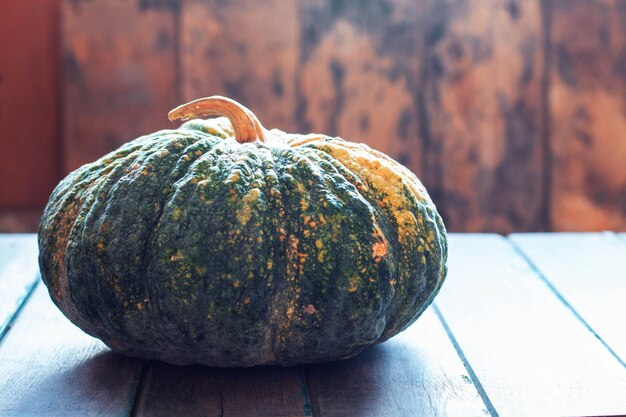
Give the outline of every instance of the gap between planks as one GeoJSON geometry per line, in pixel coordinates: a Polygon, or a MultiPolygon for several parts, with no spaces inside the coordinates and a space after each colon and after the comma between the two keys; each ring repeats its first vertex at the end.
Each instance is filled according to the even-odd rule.
{"type": "Polygon", "coordinates": [[[452,335],[498,414],[504,416],[625,414],[626,408],[622,393],[626,391],[626,373],[621,365],[555,295],[545,284],[537,273],[508,240],[498,235],[470,234],[451,234],[450,240],[449,274],[436,303],[452,335]]]}
{"type": "Polygon", "coordinates": [[[288,368],[267,367],[240,369],[226,369],[196,366],[179,367],[153,361],[140,388],[134,416],[150,416],[160,411],[166,415],[179,415],[244,416],[255,410],[256,415],[335,417],[357,415],[365,417],[417,415],[421,416],[456,415],[463,411],[465,415],[485,416],[485,407],[434,312],[428,309],[420,320],[400,335],[385,343],[368,349],[352,359],[331,363],[288,368]]]}
{"type": "Polygon", "coordinates": [[[623,276],[626,265],[626,241],[613,232],[595,233],[513,234],[509,239],[516,248],[555,295],[572,313],[600,342],[621,365],[626,369],[626,337],[623,330],[625,324],[626,310],[623,306],[623,300],[626,294],[623,276]],[[559,262],[566,258],[567,262],[559,262]]]}
{"type": "MultiPolygon", "coordinates": [[[[441,309],[441,319],[445,318],[445,322],[448,327],[448,335],[457,343],[459,352],[464,352],[463,356],[467,367],[470,363],[475,375],[474,381],[480,383],[484,388],[484,395],[483,400],[493,401],[493,410],[489,410],[492,415],[496,415],[496,410],[500,411],[500,415],[512,415],[510,404],[503,403],[502,399],[507,397],[501,392],[505,387],[500,386],[504,380],[508,382],[506,373],[496,367],[495,371],[488,366],[484,359],[489,356],[482,355],[476,353],[477,340],[480,339],[480,334],[476,335],[475,332],[471,333],[471,337],[468,338],[467,328],[472,329],[472,326],[462,326],[463,321],[467,319],[467,311],[471,311],[472,307],[480,312],[481,308],[480,304],[480,300],[472,299],[472,297],[465,297],[465,306],[461,303],[454,303],[457,309],[461,309],[461,317],[458,311],[450,311],[450,294],[446,295],[447,289],[450,288],[454,291],[454,286],[457,286],[456,282],[461,282],[462,275],[487,275],[491,274],[494,279],[493,271],[491,263],[498,263],[498,259],[488,258],[501,250],[500,255],[512,256],[513,260],[508,263],[504,262],[499,265],[501,278],[505,276],[511,281],[520,281],[515,285],[523,284],[532,286],[534,291],[538,291],[538,294],[542,294],[540,298],[546,303],[551,306],[550,309],[554,310],[553,313],[557,315],[562,314],[556,306],[564,307],[559,302],[552,294],[551,298],[545,296],[546,291],[538,290],[537,283],[541,284],[541,279],[535,271],[530,269],[526,261],[522,259],[521,255],[515,251],[511,244],[503,239],[492,236],[476,235],[463,236],[451,235],[451,241],[452,247],[456,247],[451,259],[451,272],[447,282],[442,293],[438,299],[438,303],[441,309]],[[476,254],[485,253],[481,249],[480,242],[486,240],[491,241],[488,248],[487,254],[482,256],[487,256],[482,264],[473,264],[469,261],[475,261],[476,254]],[[459,264],[459,260],[454,260],[455,252],[457,255],[465,253],[467,258],[470,254],[470,260],[466,259],[459,264]],[[458,250],[459,246],[457,243],[466,239],[466,249],[458,250]],[[462,274],[459,274],[459,265],[463,267],[462,274]],[[453,333],[456,328],[457,332],[453,333]],[[508,250],[504,248],[508,246],[508,250]],[[518,259],[515,260],[516,255],[518,259]],[[464,307],[466,310],[462,311],[464,307]],[[519,278],[523,278],[521,281],[519,278]]],[[[348,415],[344,413],[351,411],[350,408],[343,408],[344,414],[341,414],[342,409],[332,409],[332,403],[328,401],[333,398],[333,393],[324,387],[329,383],[328,375],[344,376],[343,384],[348,386],[364,376],[370,374],[376,374],[377,366],[386,369],[390,366],[396,370],[396,376],[402,372],[403,368],[392,364],[409,364],[409,367],[420,365],[418,366],[428,365],[429,361],[418,361],[417,365],[406,359],[411,357],[396,353],[402,351],[402,344],[406,350],[406,347],[417,347],[422,350],[422,355],[426,354],[426,357],[433,352],[428,351],[430,343],[420,344],[420,340],[419,333],[415,333],[420,326],[428,325],[429,319],[432,325],[432,311],[430,320],[427,312],[415,325],[399,336],[389,341],[382,345],[373,348],[363,353],[352,360],[340,362],[335,364],[318,365],[301,368],[296,368],[293,380],[294,380],[293,387],[301,391],[303,381],[307,387],[307,391],[312,391],[312,395],[308,397],[300,397],[305,399],[296,405],[300,411],[300,415],[310,415],[310,410],[308,414],[306,408],[306,403],[309,402],[309,409],[315,412],[316,417],[322,415],[326,416],[341,415],[348,415]],[[381,357],[385,358],[385,356],[393,360],[394,356],[396,360],[377,362],[376,357],[381,357]],[[302,376],[302,371],[299,369],[304,369],[304,382],[302,376]],[[324,388],[327,391],[324,393],[324,388]]],[[[216,403],[221,406],[216,415],[221,415],[223,410],[229,415],[238,415],[233,413],[240,411],[232,408],[228,409],[227,407],[232,407],[233,402],[227,402],[236,399],[232,396],[235,391],[241,392],[241,384],[237,382],[237,377],[233,379],[233,375],[237,374],[237,370],[230,370],[226,371],[213,368],[196,367],[196,370],[187,367],[181,368],[159,363],[152,363],[145,365],[141,362],[135,362],[131,359],[121,357],[117,355],[112,354],[108,357],[116,357],[117,359],[108,359],[103,362],[111,361],[115,362],[120,361],[131,361],[133,364],[130,372],[132,377],[127,379],[128,384],[124,385],[126,392],[122,397],[127,399],[123,401],[117,400],[112,402],[123,408],[124,403],[127,407],[124,415],[130,415],[132,411],[142,410],[141,405],[143,401],[140,394],[135,400],[136,395],[146,389],[148,394],[150,394],[149,389],[148,382],[143,384],[141,375],[143,372],[145,376],[143,380],[148,381],[154,372],[161,372],[167,376],[160,381],[151,381],[152,384],[162,384],[168,382],[163,388],[169,389],[169,384],[172,380],[172,374],[180,373],[178,383],[184,384],[186,380],[196,372],[196,377],[198,377],[202,383],[200,385],[200,391],[206,390],[207,384],[214,380],[216,376],[220,378],[220,372],[222,372],[221,377],[227,384],[230,383],[230,391],[222,386],[216,391],[220,398],[216,403]],[[132,404],[136,401],[135,405],[132,404]],[[170,381],[167,381],[168,377],[170,381]]],[[[580,329],[577,329],[572,325],[571,320],[567,323],[568,332],[572,332],[580,336],[576,341],[576,343],[572,344],[571,349],[581,352],[592,352],[598,355],[599,359],[599,369],[595,372],[605,371],[606,380],[611,381],[614,389],[622,388],[623,380],[620,376],[615,376],[615,369],[606,363],[606,360],[602,358],[593,345],[598,343],[588,333],[586,337],[581,336],[580,329]]],[[[22,337],[25,337],[25,332],[29,327],[32,331],[34,326],[36,331],[30,332],[36,334],[42,332],[41,325],[32,321],[42,319],[41,314],[34,314],[31,310],[37,311],[41,309],[42,297],[45,301],[47,295],[42,285],[34,292],[45,294],[33,298],[24,308],[24,312],[18,317],[17,322],[25,321],[30,324],[23,329],[16,327],[16,333],[20,332],[22,337]],[[39,331],[36,330],[39,326],[39,331]]],[[[68,347],[65,344],[59,345],[58,342],[51,345],[53,353],[44,352],[44,358],[49,357],[51,353],[54,358],[59,354],[62,358],[65,354],[66,359],[80,359],[81,353],[77,357],[67,353],[66,350],[75,351],[77,347],[70,343],[68,347]]],[[[50,324],[43,316],[44,322],[48,327],[54,327],[59,326],[66,329],[61,332],[77,333],[81,332],[76,329],[63,318],[61,317],[57,319],[53,320],[54,326],[49,326],[50,324]],[[68,330],[68,326],[74,330],[68,330]]],[[[610,406],[611,402],[610,391],[608,398],[599,398],[602,400],[610,399],[608,403],[605,402],[605,408],[598,406],[598,403],[591,402],[594,407],[598,407],[594,409],[600,411],[607,410],[606,405],[610,406]]],[[[87,338],[90,342],[86,344],[93,347],[87,348],[87,352],[93,352],[94,346],[98,346],[98,342],[96,342],[81,333],[81,337],[87,338]]],[[[506,345],[506,341],[498,340],[490,340],[495,344],[490,348],[501,348],[506,345]]],[[[527,409],[513,408],[515,415],[530,415],[527,409]]],[[[523,380],[526,375],[519,375],[511,379],[512,385],[519,384],[519,379],[523,380]]],[[[18,348],[23,345],[12,342],[8,344],[13,352],[18,352],[18,348]]],[[[393,390],[387,391],[382,391],[386,393],[380,396],[382,398],[393,399],[393,390]]],[[[157,399],[164,393],[157,390],[151,393],[152,397],[157,399]]],[[[343,405],[348,407],[353,399],[360,399],[359,396],[351,398],[347,398],[343,405]]],[[[261,382],[264,386],[267,381],[262,375],[259,379],[257,374],[256,382],[261,382]]],[[[113,372],[124,370],[125,366],[112,366],[113,372]]],[[[36,343],[29,343],[27,350],[37,349],[36,343]]],[[[43,398],[51,401],[60,398],[53,395],[43,398]]],[[[430,363],[444,363],[447,361],[442,361],[435,357],[430,363]]],[[[480,324],[494,327],[494,323],[492,318],[491,323],[488,321],[480,324]]],[[[6,343],[0,346],[0,356],[7,347],[6,343]]],[[[63,409],[64,413],[71,415],[72,407],[63,409]]],[[[239,381],[249,379],[247,376],[239,374],[239,381]]],[[[14,335],[12,330],[6,338],[8,342],[14,335]]],[[[104,365],[95,367],[98,368],[106,367],[111,368],[111,362],[104,365]]],[[[593,380],[594,372],[590,374],[585,375],[586,378],[593,380]]],[[[56,386],[56,391],[65,392],[62,386],[56,386]]],[[[29,375],[32,377],[28,380],[37,380],[37,376],[41,377],[41,375],[29,375]]],[[[584,414],[602,414],[601,412],[591,413],[592,410],[587,410],[584,414]]],[[[91,402],[86,406],[98,406],[98,403],[91,402]]],[[[498,281],[502,284],[501,279],[490,283],[498,285],[498,281]]],[[[452,368],[458,369],[460,362],[456,365],[452,366],[452,368]]],[[[453,374],[456,372],[447,370],[446,374],[453,374]]],[[[384,401],[381,403],[373,403],[379,406],[384,405],[384,401]]],[[[86,390],[82,394],[89,394],[88,386],[86,390]]],[[[142,414],[138,411],[136,415],[149,415],[146,413],[142,414]]],[[[568,384],[567,380],[558,382],[561,384],[563,383],[568,384]]],[[[581,395],[589,395],[589,392],[582,392],[581,395]]],[[[119,374],[117,378],[113,377],[114,380],[119,382],[119,374]]],[[[52,306],[48,298],[47,303],[51,308],[52,306]]],[[[43,372],[35,369],[35,374],[43,372]]],[[[342,386],[336,386],[335,389],[340,390],[342,386]]],[[[474,399],[477,399],[477,394],[473,393],[474,399]]],[[[256,397],[259,400],[263,400],[260,395],[256,397]]],[[[82,352],[83,361],[87,360],[82,352]]],[[[279,396],[279,401],[285,400],[285,396],[281,399],[279,396]]],[[[397,410],[399,416],[403,410],[397,410]]],[[[583,414],[582,412],[572,412],[575,414],[583,414]]],[[[545,319],[553,319],[551,315],[545,319]]],[[[75,333],[74,336],[69,338],[71,340],[76,337],[75,333]]],[[[598,390],[595,390],[595,395],[598,395],[598,390]]],[[[493,354],[498,355],[497,349],[493,354]]],[[[543,382],[540,379],[538,386],[543,382]]],[[[288,403],[291,398],[286,398],[288,403]]],[[[449,345],[447,349],[453,349],[449,345]]],[[[250,390],[244,390],[247,394],[250,390]]],[[[86,411],[82,407],[81,412],[86,411]]],[[[95,349],[102,349],[103,347],[99,348],[95,347],[95,349]]],[[[460,288],[467,291],[467,288],[460,288]]],[[[56,315],[60,316],[57,310],[56,315]]],[[[371,387],[364,387],[371,390],[371,387]]],[[[79,353],[83,349],[78,349],[79,353]]],[[[27,377],[30,372],[26,372],[27,377]]],[[[84,374],[84,372],[79,372],[79,374],[84,374]]],[[[271,387],[271,377],[269,382],[271,387]]],[[[107,398],[108,402],[112,398],[107,398]]],[[[432,369],[425,374],[433,371],[432,369]]],[[[30,374],[34,373],[31,369],[30,374]]],[[[518,401],[517,406],[521,405],[518,401]]],[[[522,391],[525,389],[522,385],[522,391]]],[[[270,403],[265,405],[271,405],[271,400],[270,403]]],[[[530,394],[526,393],[522,392],[522,394],[530,394]]],[[[575,398],[572,402],[576,402],[575,398]]],[[[390,407],[390,404],[385,405],[390,407]]],[[[250,372],[245,370],[243,372],[250,372]]],[[[80,396],[75,398],[79,399],[80,396]]],[[[449,341],[446,336],[446,340],[449,341]]],[[[47,347],[50,347],[48,343],[47,347]]],[[[518,360],[521,358],[515,358],[518,360]]],[[[268,372],[271,372],[271,368],[268,372]]],[[[92,391],[91,395],[94,395],[92,391]]]]}
{"type": "Polygon", "coordinates": [[[72,417],[85,415],[96,416],[114,415],[127,417],[138,383],[138,379],[143,361],[118,355],[110,351],[100,342],[87,335],[68,321],[53,305],[44,285],[39,284],[15,321],[15,326],[7,334],[0,348],[0,399],[0,413],[3,417],[37,415],[72,417]]]}
{"type": "Polygon", "coordinates": [[[3,300],[0,304],[0,344],[8,332],[39,281],[39,272],[37,258],[38,251],[36,239],[32,234],[9,234],[0,236],[0,296],[3,300]]]}
{"type": "MultiPolygon", "coordinates": [[[[473,410],[470,414],[483,415],[484,406],[433,311],[428,310],[418,322],[403,334],[352,359],[338,363],[289,368],[224,369],[203,367],[177,367],[158,362],[147,362],[112,353],[100,342],[86,335],[68,321],[52,304],[44,285],[38,285],[28,303],[21,303],[22,312],[16,318],[14,327],[0,346],[0,373],[9,377],[0,383],[0,411],[5,415],[39,414],[46,410],[53,415],[100,415],[112,413],[123,416],[152,414],[170,409],[175,415],[181,412],[192,415],[215,408],[213,415],[244,415],[250,410],[271,415],[282,409],[284,415],[327,416],[345,415],[358,406],[365,392],[372,408],[363,410],[362,416],[389,409],[399,416],[415,410],[429,410],[423,415],[443,415],[455,410],[473,410]],[[338,374],[343,385],[362,390],[336,407],[330,401],[335,393],[325,390],[330,381],[323,376],[338,374]],[[404,409],[399,405],[406,396],[412,409],[404,409]],[[369,376],[373,384],[362,385],[363,376],[369,376]],[[394,375],[389,375],[388,368],[395,369],[394,375]],[[377,377],[387,383],[376,384],[377,377]]],[[[35,271],[29,282],[37,282],[36,235],[25,235],[24,240],[31,249],[17,251],[25,269],[15,266],[12,271],[35,271]]]]}
{"type": "Polygon", "coordinates": [[[484,389],[479,379],[464,353],[458,342],[454,336],[446,321],[438,307],[433,302],[433,309],[455,349],[460,359],[469,375],[486,407],[486,411],[493,417],[498,417],[499,415],[496,410],[484,389]]]}

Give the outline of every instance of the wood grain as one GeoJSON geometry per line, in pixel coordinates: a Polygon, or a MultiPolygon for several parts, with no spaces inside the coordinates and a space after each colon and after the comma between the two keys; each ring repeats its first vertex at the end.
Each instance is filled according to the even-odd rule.
{"type": "Polygon", "coordinates": [[[88,336],[69,322],[52,303],[44,285],[39,285],[0,346],[0,401],[0,415],[8,417],[15,416],[130,416],[131,409],[143,362],[112,353],[101,343],[88,336]]]}
{"type": "Polygon", "coordinates": [[[422,87],[427,118],[427,148],[425,157],[428,162],[427,184],[451,231],[495,231],[504,233],[516,230],[540,230],[543,226],[543,163],[542,142],[544,130],[542,99],[542,71],[544,63],[544,50],[541,2],[537,0],[525,1],[492,0],[488,1],[434,1],[428,21],[426,81],[422,87]]]}
{"type": "Polygon", "coordinates": [[[626,131],[626,7],[623,1],[547,0],[506,0],[346,1],[317,0],[256,2],[252,0],[35,0],[28,2],[7,2],[0,17],[0,44],[4,59],[0,63],[0,208],[21,209],[41,207],[61,175],[135,137],[170,125],[164,114],[176,104],[202,96],[221,94],[236,98],[256,112],[264,126],[302,132],[317,131],[367,143],[399,160],[422,178],[452,231],[626,230],[626,142],[622,139],[626,131]]]}
{"type": "Polygon", "coordinates": [[[300,368],[294,367],[288,368],[266,367],[244,368],[219,368],[196,366],[179,367],[159,362],[151,362],[140,392],[135,416],[201,416],[205,417],[272,416],[294,417],[311,415],[309,403],[300,368]]]}
{"type": "Polygon", "coordinates": [[[261,2],[253,0],[237,0],[224,2],[220,0],[184,0],[181,17],[181,42],[180,51],[182,100],[187,101],[216,94],[224,95],[239,101],[254,112],[265,127],[294,131],[295,87],[295,70],[298,53],[297,16],[296,2],[274,0],[261,2]]]}
{"type": "MultiPolygon", "coordinates": [[[[498,414],[502,416],[574,415],[580,416],[625,414],[626,370],[553,293],[532,268],[506,239],[496,235],[453,235],[450,239],[449,275],[436,302],[446,322],[498,414]]],[[[569,258],[560,258],[562,263],[570,262],[569,258]]]]}
{"type": "Polygon", "coordinates": [[[604,341],[626,367],[626,306],[623,302],[626,298],[626,246],[612,233],[599,234],[593,233],[560,233],[558,234],[516,234],[509,236],[513,243],[518,246],[551,286],[590,327],[599,338],[604,341]]]}
{"type": "Polygon", "coordinates": [[[479,416],[487,414],[485,406],[439,321],[430,308],[406,331],[386,342],[369,349],[354,358],[342,362],[306,366],[306,378],[314,416],[336,417],[420,416],[445,416],[452,415],[479,416]]]}
{"type": "MultiPolygon", "coordinates": [[[[38,285],[0,344],[0,416],[50,415],[57,416],[203,415],[226,416],[321,416],[490,415],[510,416],[565,415],[614,415],[626,413],[626,369],[619,360],[623,346],[623,312],[618,303],[624,299],[622,279],[626,258],[626,235],[606,234],[514,235],[511,239],[519,249],[498,235],[450,235],[449,276],[436,302],[437,318],[431,309],[404,333],[347,361],[296,368],[223,369],[203,367],[177,367],[157,362],[150,363],[141,377],[143,361],[116,355],[72,325],[52,304],[43,285],[38,285]],[[520,251],[534,263],[528,265],[520,251]]],[[[20,281],[13,272],[19,271],[32,280],[36,250],[35,235],[0,237],[0,294],[4,303],[8,281],[20,281]]]]}
{"type": "Polygon", "coordinates": [[[36,0],[29,2],[7,2],[0,17],[0,44],[4,58],[0,63],[0,208],[22,209],[41,207],[61,175],[135,137],[171,125],[165,118],[166,111],[183,101],[213,94],[229,95],[255,110],[264,126],[293,131],[316,131],[365,142],[401,161],[422,178],[452,231],[626,230],[626,171],[622,169],[626,154],[626,80],[626,7],[622,1],[549,0],[490,0],[396,1],[318,0],[257,2],[250,0],[36,0]]]}
{"type": "Polygon", "coordinates": [[[57,53],[58,49],[57,4],[55,0],[34,0],[30,1],[2,1],[0,16],[0,50],[2,54],[0,61],[0,208],[15,208],[24,209],[44,206],[59,174],[58,125],[57,53]]]}
{"type": "Polygon", "coordinates": [[[614,230],[626,230],[626,171],[623,166],[626,158],[626,77],[626,3],[619,1],[552,0],[551,5],[551,62],[549,100],[553,155],[551,199],[551,217],[554,230],[569,231],[614,230]]]}
{"type": "Polygon", "coordinates": [[[296,117],[299,131],[321,133],[340,136],[352,141],[363,142],[393,157],[410,168],[419,175],[422,171],[422,148],[419,133],[421,128],[416,90],[420,79],[421,58],[424,47],[424,37],[420,29],[428,18],[423,11],[424,5],[408,0],[390,2],[378,1],[328,1],[306,0],[299,3],[300,29],[300,59],[298,73],[296,117]]]}
{"type": "Polygon", "coordinates": [[[171,125],[167,119],[167,112],[176,105],[176,45],[177,41],[176,24],[178,9],[178,0],[61,0],[63,21],[62,32],[63,75],[62,79],[64,99],[63,116],[63,169],[67,172],[96,159],[126,142],[137,137],[171,125]]]}
{"type": "Polygon", "coordinates": [[[37,260],[38,250],[36,239],[34,235],[26,234],[16,234],[14,235],[0,235],[0,342],[9,329],[10,325],[30,293],[39,280],[39,272],[37,260]]]}

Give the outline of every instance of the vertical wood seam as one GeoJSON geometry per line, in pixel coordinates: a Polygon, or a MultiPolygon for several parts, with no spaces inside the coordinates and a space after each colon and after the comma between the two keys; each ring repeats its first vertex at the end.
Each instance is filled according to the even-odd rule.
{"type": "Polygon", "coordinates": [[[543,62],[541,86],[541,94],[542,130],[541,134],[542,154],[543,185],[542,190],[542,226],[544,231],[551,231],[553,227],[551,215],[552,207],[552,191],[553,183],[552,172],[553,166],[551,120],[551,116],[549,103],[551,82],[552,52],[551,32],[552,22],[552,13],[551,0],[540,2],[541,12],[543,44],[543,49],[544,57],[543,62]]]}
{"type": "MultiPolygon", "coordinates": [[[[424,95],[424,90],[420,91],[417,85],[415,94],[417,98],[416,105],[418,112],[419,129],[421,141],[420,141],[422,150],[421,161],[423,172],[424,182],[432,193],[438,195],[435,204],[438,206],[445,206],[444,201],[444,194],[440,193],[441,187],[441,175],[435,175],[435,171],[439,171],[441,163],[441,152],[436,152],[432,145],[429,118],[427,112],[424,95]],[[435,170],[430,168],[434,166],[438,167],[435,170]]],[[[427,79],[427,70],[423,70],[424,78],[427,79]]]]}
{"type": "Polygon", "coordinates": [[[173,10],[173,23],[174,33],[173,42],[174,66],[174,84],[175,88],[174,97],[177,104],[183,102],[183,77],[181,43],[182,45],[182,10],[186,3],[186,0],[178,0],[176,7],[173,10]]]}
{"type": "Polygon", "coordinates": [[[307,133],[310,129],[309,124],[306,119],[306,110],[307,106],[306,99],[301,87],[303,75],[304,54],[302,50],[303,38],[301,24],[301,12],[298,8],[298,44],[300,47],[300,51],[296,59],[296,64],[294,70],[294,100],[295,104],[292,113],[293,125],[296,131],[300,133],[307,133]]]}
{"type": "Polygon", "coordinates": [[[512,247],[524,260],[529,266],[534,273],[548,288],[556,297],[575,317],[607,350],[619,363],[622,367],[626,368],[626,361],[619,356],[609,345],[593,328],[574,307],[552,283],[547,277],[523,250],[523,249],[512,240],[507,237],[507,241],[512,247]]]}
{"type": "Polygon", "coordinates": [[[302,93],[299,86],[302,68],[301,62],[303,54],[302,49],[303,38],[302,33],[302,22],[300,10],[301,2],[299,1],[297,6],[294,8],[295,16],[292,16],[296,22],[296,38],[295,43],[297,47],[296,53],[293,54],[293,73],[291,77],[293,96],[293,106],[289,115],[293,132],[303,133],[300,125],[299,116],[302,110],[300,107],[300,102],[302,93]]]}
{"type": "Polygon", "coordinates": [[[433,302],[432,307],[434,312],[438,318],[443,328],[467,372],[472,382],[483,402],[489,414],[493,417],[499,417],[498,413],[488,396],[478,377],[472,367],[459,344],[448,325],[437,305],[433,302]]]}
{"type": "Polygon", "coordinates": [[[59,147],[57,159],[59,175],[59,180],[65,177],[68,173],[66,169],[68,161],[66,153],[68,140],[66,136],[68,132],[66,121],[66,109],[68,105],[67,94],[67,68],[66,55],[68,43],[66,37],[66,18],[65,3],[61,0],[56,0],[58,13],[57,20],[58,41],[57,52],[58,61],[57,66],[58,71],[57,76],[58,89],[57,96],[58,144],[59,147]]]}
{"type": "MultiPolygon", "coordinates": [[[[423,34],[416,30],[416,35],[421,35],[424,42],[423,54],[421,67],[419,73],[420,78],[416,84],[414,94],[416,98],[415,103],[418,113],[418,128],[422,153],[421,158],[423,181],[427,187],[436,206],[440,209],[449,210],[445,200],[445,194],[442,189],[443,185],[441,171],[442,158],[441,149],[433,145],[432,131],[426,101],[426,87],[430,81],[430,63],[432,48],[427,40],[429,28],[427,24],[422,27],[423,34]]],[[[432,9],[431,4],[427,3],[427,22],[432,22],[432,9]]]]}
{"type": "Polygon", "coordinates": [[[55,25],[54,26],[55,48],[54,54],[55,58],[54,64],[56,72],[55,81],[56,94],[55,101],[55,116],[56,122],[54,143],[57,148],[55,174],[55,180],[60,181],[64,176],[64,166],[65,166],[63,141],[64,133],[64,108],[65,104],[64,85],[65,76],[64,55],[64,50],[63,46],[65,43],[63,39],[63,14],[61,11],[62,6],[60,1],[55,1],[54,12],[55,25]]]}

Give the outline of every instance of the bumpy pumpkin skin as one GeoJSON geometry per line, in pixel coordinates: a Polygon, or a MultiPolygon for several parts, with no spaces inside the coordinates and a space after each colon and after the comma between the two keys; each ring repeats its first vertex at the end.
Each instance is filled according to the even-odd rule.
{"type": "Polygon", "coordinates": [[[406,328],[426,309],[438,291],[446,275],[447,242],[445,228],[424,187],[412,173],[388,157],[363,145],[321,135],[289,135],[273,129],[264,143],[238,143],[227,118],[189,121],[177,130],[166,130],[136,139],[104,157],[71,173],[55,188],[41,220],[39,236],[41,274],[55,303],[71,321],[118,352],[180,364],[202,364],[218,366],[290,365],[335,360],[353,356],[365,348],[388,339],[406,328]]]}

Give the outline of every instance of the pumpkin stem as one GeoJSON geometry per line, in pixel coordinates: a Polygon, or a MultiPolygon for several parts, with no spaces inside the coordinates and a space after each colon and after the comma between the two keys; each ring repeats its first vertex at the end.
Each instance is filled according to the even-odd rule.
{"type": "Polygon", "coordinates": [[[235,133],[235,138],[238,142],[242,143],[258,141],[263,142],[265,138],[265,130],[255,115],[248,109],[236,101],[226,97],[220,96],[213,96],[194,100],[175,108],[168,113],[169,120],[172,121],[179,119],[184,121],[205,116],[223,116],[228,118],[232,125],[235,133]]]}

